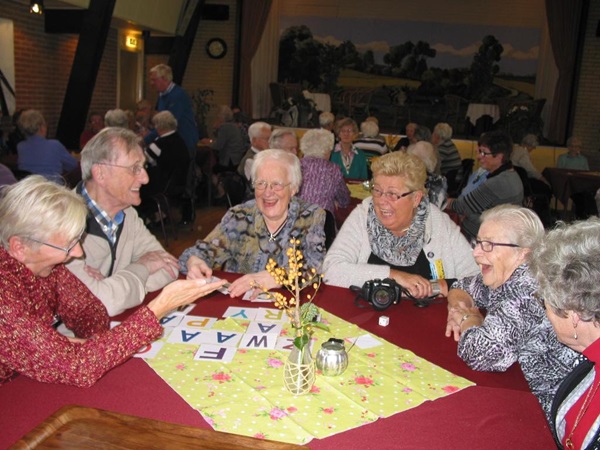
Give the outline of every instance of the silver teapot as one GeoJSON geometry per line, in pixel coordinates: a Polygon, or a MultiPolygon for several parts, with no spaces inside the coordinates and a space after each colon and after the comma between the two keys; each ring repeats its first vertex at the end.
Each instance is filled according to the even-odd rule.
{"type": "Polygon", "coordinates": [[[316,355],[316,368],[321,371],[324,376],[337,376],[343,373],[346,369],[348,365],[348,355],[345,348],[343,340],[334,338],[330,338],[328,341],[323,343],[321,348],[316,355]]]}

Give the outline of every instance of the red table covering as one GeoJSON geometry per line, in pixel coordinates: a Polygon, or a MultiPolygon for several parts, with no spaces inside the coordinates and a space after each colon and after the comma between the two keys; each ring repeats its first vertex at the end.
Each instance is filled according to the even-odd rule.
{"type": "MultiPolygon", "coordinates": [[[[536,399],[530,392],[519,368],[515,365],[505,373],[488,373],[471,371],[456,355],[456,343],[445,335],[446,308],[445,301],[421,309],[405,300],[383,312],[374,311],[369,305],[361,309],[353,303],[354,295],[350,290],[324,285],[316,298],[317,305],[401,347],[405,348],[458,375],[474,381],[477,385],[447,397],[430,402],[413,409],[325,439],[311,441],[308,446],[315,449],[394,448],[410,449],[467,448],[510,448],[547,449],[555,446],[541,409],[536,399]],[[390,324],[386,328],[378,325],[379,315],[390,316],[390,324]]],[[[0,449],[9,446],[62,406],[76,404],[187,425],[210,428],[200,415],[181,398],[142,360],[134,358],[108,373],[90,389],[40,383],[21,376],[0,387],[0,449]]],[[[218,317],[231,305],[266,306],[231,299],[220,293],[199,300],[193,314],[218,317]]],[[[224,274],[232,281],[236,275],[224,274]]]]}

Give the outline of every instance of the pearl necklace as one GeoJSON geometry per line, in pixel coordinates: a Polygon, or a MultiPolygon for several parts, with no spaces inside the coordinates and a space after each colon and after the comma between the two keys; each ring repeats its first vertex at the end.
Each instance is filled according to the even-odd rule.
{"type": "Polygon", "coordinates": [[[575,449],[572,439],[574,433],[577,427],[591,404],[594,397],[600,386],[600,380],[592,390],[593,384],[590,388],[582,406],[577,416],[574,424],[568,437],[565,442],[566,448],[571,449],[575,449]]]}

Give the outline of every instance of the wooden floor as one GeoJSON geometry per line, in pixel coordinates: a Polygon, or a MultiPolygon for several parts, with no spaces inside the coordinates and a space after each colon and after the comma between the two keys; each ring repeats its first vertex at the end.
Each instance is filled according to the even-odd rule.
{"type": "MultiPolygon", "coordinates": [[[[196,218],[193,226],[189,225],[177,225],[177,239],[174,239],[168,229],[168,245],[165,245],[165,241],[160,227],[151,229],[151,231],[159,240],[168,252],[178,258],[184,250],[191,246],[199,239],[203,239],[220,221],[227,210],[227,207],[221,206],[211,206],[209,207],[198,207],[196,210],[196,218]]],[[[179,218],[175,213],[175,222],[179,224],[179,218]]]]}

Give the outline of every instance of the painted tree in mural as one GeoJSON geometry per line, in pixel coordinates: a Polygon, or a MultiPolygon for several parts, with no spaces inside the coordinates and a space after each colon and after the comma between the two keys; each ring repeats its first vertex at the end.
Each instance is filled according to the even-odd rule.
{"type": "Polygon", "coordinates": [[[427,63],[427,58],[434,58],[437,54],[436,50],[431,48],[428,42],[418,41],[416,45],[412,41],[408,41],[403,44],[391,46],[388,53],[384,55],[384,63],[391,67],[391,75],[402,77],[410,78],[419,80],[423,74],[428,68],[427,63]]]}
{"type": "MultiPolygon", "coordinates": [[[[279,59],[279,82],[288,82],[301,83],[307,88],[329,92],[335,88],[341,68],[350,68],[361,70],[365,65],[364,59],[351,41],[343,41],[340,45],[324,44],[315,40],[310,29],[305,25],[289,27],[283,33],[280,40],[279,59]]],[[[370,60],[374,59],[371,51],[370,60]]]]}
{"type": "Polygon", "coordinates": [[[494,77],[499,71],[499,65],[496,63],[500,61],[504,49],[498,40],[492,35],[488,35],[483,38],[482,43],[472,62],[468,79],[469,87],[469,97],[473,100],[485,102],[491,100],[494,91],[493,82],[494,77]]]}

